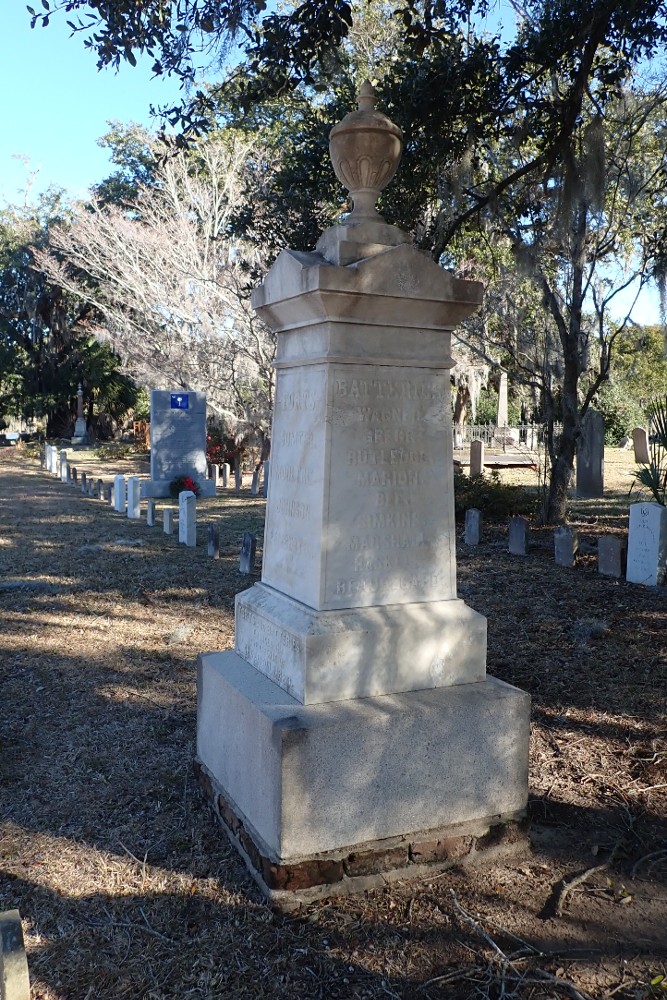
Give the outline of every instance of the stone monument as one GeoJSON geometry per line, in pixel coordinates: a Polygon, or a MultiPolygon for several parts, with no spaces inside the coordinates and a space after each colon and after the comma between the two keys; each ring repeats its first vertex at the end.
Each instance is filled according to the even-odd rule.
{"type": "Polygon", "coordinates": [[[582,498],[595,498],[604,496],[604,454],[605,422],[603,414],[589,407],[583,419],[581,427],[581,436],[577,444],[576,463],[576,491],[578,496],[582,498]]]}
{"type": "Polygon", "coordinates": [[[215,483],[207,478],[206,443],[206,396],[200,392],[152,390],[150,401],[150,481],[142,480],[142,497],[169,497],[172,481],[178,477],[191,477],[199,486],[199,496],[215,496],[215,483]]]}
{"type": "Polygon", "coordinates": [[[492,825],[498,840],[524,812],[527,800],[529,696],[486,674],[486,620],[457,598],[450,387],[451,330],[479,306],[483,289],[480,283],[458,280],[412,246],[407,235],[382,220],[374,203],[397,169],[402,146],[401,131],[376,109],[371,85],[361,88],[359,106],[331,132],[331,154],[336,174],[350,190],[355,207],[342,223],[322,233],[315,252],[283,251],[252,298],[258,314],[278,335],[272,454],[261,582],[237,596],[235,651],[201,655],[198,674],[197,768],[204,793],[264,892],[279,901],[364,888],[383,872],[434,860],[443,865],[482,844],[492,825]]]}
{"type": "Polygon", "coordinates": [[[74,445],[84,445],[88,443],[88,437],[85,418],[84,418],[83,395],[83,389],[80,383],[77,392],[77,417],[75,422],[74,433],[71,442],[74,445]]]}

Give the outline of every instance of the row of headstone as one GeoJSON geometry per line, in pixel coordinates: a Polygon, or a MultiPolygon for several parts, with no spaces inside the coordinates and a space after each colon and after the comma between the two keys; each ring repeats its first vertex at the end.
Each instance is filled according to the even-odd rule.
{"type": "MultiPolygon", "coordinates": [[[[600,574],[618,578],[625,576],[628,582],[656,586],[664,582],[667,574],[667,508],[657,503],[638,503],[630,506],[628,541],[616,535],[601,535],[597,545],[598,567],[600,574]]],[[[554,558],[557,565],[573,568],[581,545],[578,532],[570,526],[564,525],[554,529],[554,558]]],[[[528,519],[518,516],[509,519],[508,534],[508,550],[511,555],[524,556],[528,555],[529,539],[529,524],[528,519]]],[[[482,516],[479,510],[471,508],[466,511],[464,535],[465,544],[471,546],[479,545],[481,538],[482,516]]]]}
{"type": "MultiPolygon", "coordinates": [[[[121,474],[115,476],[113,482],[105,484],[102,479],[95,479],[83,470],[79,476],[76,467],[67,462],[66,450],[58,453],[54,446],[46,445],[44,462],[46,470],[57,472],[63,481],[80,488],[82,494],[98,498],[111,505],[117,513],[125,513],[129,519],[137,520],[141,518],[141,480],[139,476],[126,477],[121,474]]],[[[179,542],[189,547],[196,547],[196,495],[191,491],[182,491],[179,495],[178,518],[173,508],[163,508],[163,529],[166,534],[172,535],[178,520],[179,542]]],[[[240,558],[240,572],[251,573],[255,570],[256,550],[256,536],[246,532],[243,537],[240,558]]],[[[210,524],[208,530],[208,555],[218,560],[220,553],[219,530],[210,524]]],[[[148,498],[146,513],[147,526],[154,526],[156,522],[156,498],[148,498]]],[[[264,488],[268,482],[268,461],[264,465],[264,488]]]]}

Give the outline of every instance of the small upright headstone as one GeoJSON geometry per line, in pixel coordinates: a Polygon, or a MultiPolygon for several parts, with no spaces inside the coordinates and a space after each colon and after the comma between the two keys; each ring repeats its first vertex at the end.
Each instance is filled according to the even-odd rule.
{"type": "Polygon", "coordinates": [[[219,529],[212,525],[208,525],[207,533],[208,551],[208,556],[219,560],[220,552],[220,546],[219,529]]]}
{"type": "Polygon", "coordinates": [[[634,449],[634,457],[636,463],[646,465],[650,463],[648,435],[646,429],[641,427],[633,428],[632,437],[634,449]]]}
{"type": "Polygon", "coordinates": [[[465,519],[465,531],[464,540],[466,545],[476,546],[480,543],[481,529],[481,512],[477,509],[471,508],[466,510],[465,519]]]}
{"type": "Polygon", "coordinates": [[[242,574],[249,574],[253,572],[255,568],[256,548],[256,535],[249,532],[244,532],[241,549],[239,569],[242,574]]]}
{"type": "Polygon", "coordinates": [[[563,525],[556,528],[554,532],[554,554],[556,564],[562,566],[570,568],[574,567],[577,553],[579,548],[579,536],[575,529],[567,525],[563,525]]]}
{"type": "Polygon", "coordinates": [[[71,483],[76,487],[78,483],[78,471],[76,467],[72,465],[71,470],[71,483]]]}
{"type": "Polygon", "coordinates": [[[84,470],[81,473],[81,493],[84,494],[87,492],[87,474],[84,470]]]}
{"type": "Polygon", "coordinates": [[[598,538],[598,570],[600,574],[618,578],[624,576],[626,565],[627,548],[625,539],[615,535],[603,535],[598,538]]]}
{"type": "Polygon", "coordinates": [[[72,467],[70,463],[68,462],[66,467],[67,483],[71,485],[72,483],[72,467]]]}
{"type": "Polygon", "coordinates": [[[174,518],[175,512],[173,508],[163,508],[163,530],[165,534],[172,535],[174,528],[174,518]]]}
{"type": "Polygon", "coordinates": [[[156,500],[152,498],[148,498],[147,505],[146,520],[147,526],[154,526],[156,521],[156,500]]]}
{"type": "Polygon", "coordinates": [[[265,499],[268,498],[268,493],[270,473],[270,461],[266,460],[263,464],[263,496],[265,499]]]}
{"type": "Polygon", "coordinates": [[[185,490],[179,493],[179,542],[189,547],[196,547],[196,496],[193,491],[185,490]]]}
{"type": "Polygon", "coordinates": [[[14,909],[0,913],[0,1000],[30,1000],[30,990],[29,973],[20,915],[18,910],[14,909]]]}
{"type": "Polygon", "coordinates": [[[127,517],[130,519],[140,519],[141,515],[140,508],[140,478],[137,476],[130,476],[127,480],[127,517]]]}
{"type": "Polygon", "coordinates": [[[209,465],[208,471],[209,473],[209,477],[213,482],[217,490],[219,484],[220,472],[220,468],[215,462],[209,465]]]}
{"type": "Polygon", "coordinates": [[[66,450],[60,450],[60,477],[62,482],[68,482],[68,473],[67,454],[66,450]]]}
{"type": "Polygon", "coordinates": [[[116,512],[125,513],[126,507],[126,481],[124,475],[117,475],[114,479],[114,508],[116,512]]]}
{"type": "Polygon", "coordinates": [[[235,484],[235,488],[236,492],[240,492],[242,485],[242,474],[240,466],[235,468],[234,472],[235,484]]]}
{"type": "Polygon", "coordinates": [[[484,471],[484,441],[476,439],[471,442],[470,449],[470,477],[473,478],[482,475],[484,471]]]}
{"type": "Polygon", "coordinates": [[[630,582],[656,587],[664,581],[667,568],[667,507],[652,502],[631,504],[630,508],[626,580],[630,582]]]}
{"type": "Polygon", "coordinates": [[[104,483],[102,479],[98,477],[96,484],[96,488],[95,495],[98,499],[102,499],[103,497],[104,483]]]}
{"type": "Polygon", "coordinates": [[[527,555],[528,549],[528,535],[529,527],[528,522],[524,517],[516,516],[509,519],[509,531],[508,550],[510,554],[515,555],[523,556],[527,555]]]}
{"type": "Polygon", "coordinates": [[[260,474],[259,469],[255,469],[253,473],[251,487],[251,492],[252,496],[257,496],[259,491],[259,476],[260,474]]]}
{"type": "Polygon", "coordinates": [[[103,485],[103,498],[106,503],[110,504],[112,503],[113,483],[108,483],[103,485]]]}
{"type": "Polygon", "coordinates": [[[227,488],[229,482],[230,472],[230,467],[229,463],[223,463],[221,467],[222,480],[222,484],[223,488],[227,488]]]}
{"type": "Polygon", "coordinates": [[[498,428],[508,427],[508,388],[507,373],[501,372],[500,379],[498,397],[497,415],[496,424],[498,428]]]}
{"type": "Polygon", "coordinates": [[[87,480],[87,494],[92,497],[95,495],[95,486],[96,484],[94,478],[90,475],[87,480]]]}
{"type": "Polygon", "coordinates": [[[576,464],[576,491],[578,496],[584,498],[591,498],[602,497],[604,493],[604,451],[605,423],[603,415],[599,411],[589,408],[584,417],[581,428],[581,436],[577,445],[576,464]]]}

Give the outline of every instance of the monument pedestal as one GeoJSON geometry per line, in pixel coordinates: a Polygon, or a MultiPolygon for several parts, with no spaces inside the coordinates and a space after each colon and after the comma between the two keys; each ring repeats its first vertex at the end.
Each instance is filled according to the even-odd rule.
{"type": "Polygon", "coordinates": [[[266,893],[301,893],[301,899],[355,889],[354,878],[406,868],[416,874],[415,864],[454,862],[472,851],[494,825],[520,819],[526,804],[530,696],[492,677],[474,684],[304,706],[234,652],[201,655],[199,664],[197,753],[201,782],[218,817],[242,847],[253,874],[266,893]]]}

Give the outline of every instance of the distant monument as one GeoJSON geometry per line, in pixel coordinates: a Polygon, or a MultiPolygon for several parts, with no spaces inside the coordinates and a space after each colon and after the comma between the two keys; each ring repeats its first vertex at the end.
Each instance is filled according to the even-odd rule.
{"type": "Polygon", "coordinates": [[[263,891],[279,902],[381,884],[390,869],[409,869],[417,860],[443,863],[481,847],[492,825],[494,842],[502,843],[506,826],[524,815],[528,792],[529,696],[486,674],[486,619],[457,599],[450,382],[452,329],[480,306],[482,284],[457,279],[411,245],[407,235],[382,220],[374,203],[397,169],[402,147],[401,130],[375,108],[374,89],[364,83],[356,110],[331,131],[331,151],[335,172],[351,191],[355,209],[343,222],[323,233],[313,253],[283,250],[252,299],[259,316],[278,334],[272,452],[261,582],[236,596],[235,651],[201,655],[198,679],[197,767],[204,792],[263,891]]]}
{"type": "Polygon", "coordinates": [[[142,481],[142,495],[148,497],[169,497],[172,480],[186,475],[197,483],[201,496],[215,496],[215,483],[207,478],[206,443],[206,398],[204,393],[163,390],[152,390],[150,396],[150,481],[142,481]]]}
{"type": "Polygon", "coordinates": [[[88,436],[85,418],[84,418],[83,395],[83,389],[80,383],[77,392],[77,417],[75,422],[74,433],[71,439],[72,445],[84,445],[88,443],[88,436]]]}

